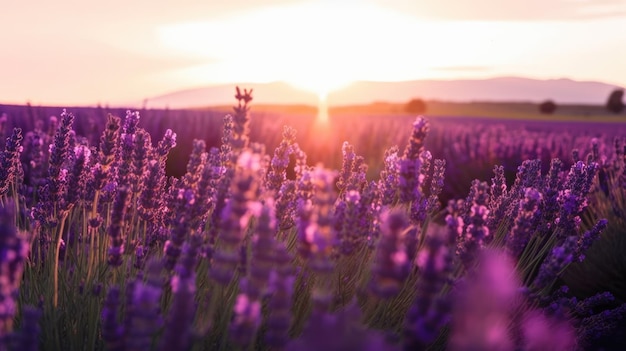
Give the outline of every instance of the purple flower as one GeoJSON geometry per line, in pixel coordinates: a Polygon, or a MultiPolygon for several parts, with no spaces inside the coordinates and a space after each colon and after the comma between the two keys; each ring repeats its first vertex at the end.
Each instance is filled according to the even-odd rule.
{"type": "Polygon", "coordinates": [[[579,335],[579,339],[584,346],[588,346],[593,345],[595,341],[607,335],[615,330],[618,326],[623,325],[623,321],[626,317],[626,302],[617,307],[609,310],[605,310],[592,316],[583,319],[581,322],[582,327],[578,331],[579,335]]]}
{"type": "Polygon", "coordinates": [[[137,137],[137,133],[146,133],[142,130],[137,128],[139,120],[139,113],[135,112],[127,111],[122,132],[119,139],[119,146],[116,163],[117,167],[117,176],[116,180],[120,186],[128,186],[130,190],[139,180],[137,175],[139,171],[134,171],[137,166],[141,167],[142,160],[137,161],[134,155],[139,152],[137,159],[141,159],[141,154],[145,154],[146,151],[134,150],[138,148],[145,148],[145,143],[147,136],[139,136],[139,142],[143,145],[139,145],[136,141],[137,137]],[[139,161],[139,165],[134,163],[139,161]]]}
{"type": "Polygon", "coordinates": [[[174,207],[176,210],[173,214],[170,225],[170,236],[166,246],[164,248],[165,257],[164,258],[165,262],[164,265],[167,270],[172,270],[175,266],[181,252],[181,248],[190,233],[190,219],[187,214],[190,212],[195,203],[195,195],[193,190],[189,189],[178,188],[177,192],[175,187],[173,190],[177,193],[176,198],[176,202],[174,207]]]}
{"type": "Polygon", "coordinates": [[[312,198],[305,201],[301,197],[298,211],[300,216],[298,226],[300,244],[308,249],[300,250],[315,261],[318,259],[325,260],[330,257],[335,241],[335,236],[332,227],[333,216],[331,211],[335,201],[335,196],[333,188],[334,172],[317,167],[303,176],[303,179],[310,179],[310,184],[312,192],[312,198]]]}
{"type": "Polygon", "coordinates": [[[140,181],[144,174],[149,160],[152,155],[152,147],[150,134],[143,129],[138,129],[135,134],[134,139],[134,145],[132,157],[132,167],[133,179],[138,180],[131,184],[132,193],[137,194],[143,190],[144,183],[140,181]]]}
{"type": "Polygon", "coordinates": [[[424,176],[421,173],[422,162],[420,158],[412,159],[403,158],[399,160],[398,185],[400,197],[400,202],[408,204],[417,199],[418,201],[422,197],[420,189],[423,181],[424,176]]]}
{"type": "Polygon", "coordinates": [[[565,351],[573,350],[577,349],[576,330],[566,321],[548,316],[537,310],[533,310],[526,313],[523,319],[521,328],[522,330],[524,349],[529,350],[542,350],[565,351]]]}
{"type": "Polygon", "coordinates": [[[336,234],[333,228],[333,206],[336,200],[336,196],[333,184],[335,176],[335,172],[318,167],[303,175],[301,181],[308,178],[313,189],[313,197],[309,199],[300,198],[298,211],[299,215],[298,228],[298,246],[299,252],[307,261],[308,267],[320,277],[312,291],[314,308],[318,311],[326,311],[330,305],[332,294],[328,277],[333,268],[332,256],[336,247],[336,234]]]}
{"type": "Polygon", "coordinates": [[[243,239],[250,216],[249,208],[251,203],[257,200],[259,192],[260,181],[258,177],[258,171],[260,167],[260,156],[245,150],[238,159],[238,167],[231,185],[231,197],[222,211],[220,225],[221,229],[218,240],[220,244],[213,256],[214,261],[210,270],[210,276],[220,284],[224,285],[228,284],[234,275],[239,259],[240,246],[243,239]]]}
{"type": "Polygon", "coordinates": [[[344,140],[342,147],[342,156],[343,154],[342,162],[342,166],[341,170],[339,174],[339,179],[336,185],[340,192],[343,192],[346,188],[353,171],[354,166],[356,157],[357,157],[354,151],[354,147],[344,140]]]}
{"type": "Polygon", "coordinates": [[[138,198],[137,205],[137,210],[140,216],[143,220],[148,222],[152,221],[159,216],[159,212],[162,211],[163,199],[161,195],[165,190],[165,171],[157,160],[150,160],[147,165],[146,171],[141,178],[141,182],[144,184],[143,189],[138,198]]]}
{"type": "Polygon", "coordinates": [[[61,123],[54,137],[53,144],[50,145],[47,182],[44,189],[42,189],[42,196],[38,206],[48,212],[47,215],[52,216],[55,212],[55,208],[58,209],[67,190],[66,176],[67,170],[64,165],[69,158],[70,148],[70,136],[74,119],[74,115],[63,110],[61,123]]]}
{"type": "Polygon", "coordinates": [[[1,115],[0,113],[0,136],[4,136],[7,122],[8,117],[6,113],[2,113],[1,115]]]}
{"type": "Polygon", "coordinates": [[[465,279],[457,284],[453,291],[453,310],[450,328],[451,331],[447,348],[451,350],[515,350],[515,343],[510,332],[511,316],[520,306],[520,283],[515,273],[515,267],[513,261],[503,252],[488,250],[483,250],[477,257],[478,264],[475,269],[470,269],[465,279]]]}
{"type": "Polygon", "coordinates": [[[462,217],[460,213],[462,208],[464,208],[464,200],[456,200],[458,201],[450,200],[446,210],[448,213],[445,218],[446,225],[450,234],[450,242],[457,242],[461,243],[463,239],[464,228],[465,224],[462,217]]]}
{"type": "Polygon", "coordinates": [[[382,298],[390,298],[398,294],[405,280],[408,275],[411,263],[408,259],[404,242],[403,234],[408,225],[406,215],[401,211],[390,211],[382,214],[381,223],[381,233],[372,270],[372,279],[370,285],[372,292],[382,298]]]}
{"type": "Polygon", "coordinates": [[[74,151],[75,155],[70,174],[69,173],[67,185],[68,184],[65,200],[65,208],[67,209],[75,205],[79,199],[83,198],[86,191],[86,188],[88,176],[88,166],[91,155],[91,151],[85,145],[80,145],[75,147],[74,151]]]}
{"type": "Polygon", "coordinates": [[[557,199],[560,206],[557,221],[557,227],[559,230],[558,236],[561,238],[577,234],[580,222],[580,215],[587,206],[587,197],[599,168],[598,164],[594,163],[586,165],[580,161],[571,167],[563,189],[559,193],[557,199]]]}
{"type": "Polygon", "coordinates": [[[249,269],[247,289],[245,292],[250,299],[257,300],[266,294],[270,273],[275,263],[274,254],[276,243],[274,238],[276,225],[275,221],[274,206],[270,197],[260,208],[258,213],[253,214],[257,217],[257,222],[252,240],[252,251],[251,264],[249,269]]]}
{"type": "Polygon", "coordinates": [[[283,182],[277,195],[276,200],[276,219],[278,223],[278,228],[281,230],[287,230],[295,225],[294,217],[296,209],[296,183],[292,180],[288,180],[283,182]]]}
{"type": "Polygon", "coordinates": [[[608,224],[608,219],[601,219],[590,229],[580,236],[578,240],[577,256],[579,263],[583,261],[585,257],[585,253],[600,236],[600,235],[606,228],[608,224]]]}
{"type": "Polygon", "coordinates": [[[424,150],[424,142],[429,130],[429,124],[422,116],[418,116],[413,125],[413,130],[407,146],[406,146],[403,157],[399,160],[399,178],[398,185],[400,198],[400,202],[409,205],[410,217],[411,221],[415,224],[423,222],[426,217],[427,212],[428,201],[424,196],[421,188],[425,178],[424,173],[430,162],[430,153],[424,150]]]}
{"type": "Polygon", "coordinates": [[[123,326],[118,321],[118,317],[120,302],[120,291],[118,287],[113,286],[107,292],[101,314],[101,321],[102,325],[101,328],[102,338],[105,343],[107,350],[122,351],[126,349],[125,340],[125,331],[123,326]]]}
{"type": "Polygon", "coordinates": [[[194,300],[195,293],[196,289],[195,284],[195,266],[197,262],[198,249],[201,238],[193,234],[183,247],[183,254],[181,259],[176,266],[176,273],[170,280],[173,295],[172,304],[165,322],[163,336],[160,341],[159,350],[186,350],[190,346],[193,331],[192,326],[197,307],[194,300]]]}
{"type": "Polygon", "coordinates": [[[450,245],[454,243],[446,231],[435,232],[426,237],[425,247],[417,255],[416,264],[421,272],[415,288],[417,293],[416,297],[405,318],[404,333],[404,348],[408,350],[423,349],[435,340],[441,329],[448,321],[450,312],[450,302],[447,294],[440,294],[443,287],[449,280],[451,275],[453,254],[450,245]]]}
{"type": "Polygon", "coordinates": [[[216,189],[220,179],[224,173],[224,169],[221,165],[219,157],[219,150],[215,148],[211,148],[208,155],[207,161],[204,165],[201,171],[200,177],[195,188],[195,201],[191,208],[191,210],[188,214],[191,222],[190,227],[194,230],[201,230],[206,220],[206,215],[214,206],[214,200],[216,189]]]}
{"type": "Polygon", "coordinates": [[[490,231],[486,224],[489,215],[488,202],[489,197],[488,195],[489,187],[486,182],[482,182],[474,180],[465,204],[466,208],[469,210],[462,220],[465,225],[464,234],[458,244],[458,250],[462,261],[466,267],[469,267],[477,253],[488,244],[491,239],[490,231]]]}
{"type": "Polygon", "coordinates": [[[102,166],[103,168],[107,169],[112,166],[115,160],[115,155],[118,153],[121,122],[120,118],[109,114],[105,128],[100,138],[98,161],[102,166]]]}
{"type": "Polygon", "coordinates": [[[341,253],[347,255],[352,254],[367,238],[367,217],[361,217],[361,208],[362,206],[360,193],[354,189],[345,194],[345,200],[339,200],[335,207],[334,227],[341,245],[341,253]]]}
{"type": "Polygon", "coordinates": [[[266,320],[267,330],[265,334],[265,340],[268,345],[280,349],[288,342],[288,332],[291,322],[291,305],[295,279],[291,264],[292,258],[283,242],[276,245],[274,259],[277,264],[270,274],[269,279],[269,298],[268,307],[269,313],[266,320]]]}
{"type": "Polygon", "coordinates": [[[389,205],[393,204],[397,201],[399,180],[399,158],[398,154],[399,150],[397,146],[393,146],[385,151],[384,160],[384,168],[381,170],[378,185],[382,199],[382,205],[389,205]]]}
{"type": "Polygon", "coordinates": [[[130,135],[131,135],[136,133],[140,117],[138,111],[133,112],[129,110],[126,111],[126,116],[124,121],[123,130],[125,134],[130,135]]]}
{"type": "Polygon", "coordinates": [[[583,317],[589,317],[610,306],[614,305],[615,297],[609,292],[606,291],[589,297],[581,301],[577,302],[575,297],[573,299],[575,304],[572,308],[578,316],[583,317]]]}
{"type": "Polygon", "coordinates": [[[204,140],[194,139],[193,141],[193,145],[189,160],[187,164],[186,172],[182,179],[181,188],[189,188],[191,189],[196,187],[207,159],[207,153],[205,152],[206,144],[204,140]]]}
{"type": "Polygon", "coordinates": [[[404,153],[404,159],[418,159],[424,150],[424,145],[425,139],[428,134],[430,128],[429,124],[426,119],[422,116],[418,116],[413,124],[413,128],[412,133],[407,146],[404,153]]]}
{"type": "Polygon", "coordinates": [[[163,321],[160,311],[160,304],[162,292],[163,280],[160,274],[163,267],[159,260],[152,260],[147,263],[147,279],[144,281],[139,275],[134,282],[130,282],[127,286],[129,297],[126,306],[125,316],[126,336],[126,347],[130,350],[147,350],[151,348],[154,337],[163,325],[163,321]]]}
{"type": "Polygon", "coordinates": [[[0,154],[0,198],[8,192],[10,184],[16,182],[17,175],[21,166],[19,161],[22,150],[21,143],[23,138],[22,135],[22,130],[19,128],[14,128],[12,135],[6,141],[5,149],[0,154]]]}
{"type": "Polygon", "coordinates": [[[301,335],[296,339],[288,343],[285,348],[288,351],[306,351],[321,350],[334,351],[351,350],[374,351],[391,351],[396,349],[387,342],[383,334],[378,331],[365,329],[360,322],[361,318],[361,314],[357,303],[354,301],[347,306],[332,314],[328,313],[313,312],[301,335]]]}
{"type": "Polygon", "coordinates": [[[559,194],[562,190],[563,182],[561,178],[562,168],[562,163],[559,159],[553,158],[551,161],[550,168],[545,179],[543,194],[543,201],[542,218],[539,222],[539,225],[537,231],[540,236],[545,236],[552,232],[555,228],[554,223],[560,211],[559,209],[560,205],[558,200],[559,194]]]}
{"type": "MultiPolygon", "coordinates": [[[[21,155],[22,159],[22,167],[24,170],[24,184],[26,187],[27,194],[25,194],[27,199],[34,199],[39,186],[45,183],[44,175],[45,167],[44,141],[45,135],[41,130],[37,129],[36,130],[26,133],[24,144],[24,150],[21,155]]],[[[4,165],[0,169],[5,170],[4,165]]],[[[4,177],[0,175],[0,179],[4,179],[4,177]]],[[[2,154],[0,154],[0,158],[3,158],[2,154]]],[[[32,206],[30,201],[28,206],[32,206]]]]}
{"type": "Polygon", "coordinates": [[[171,149],[173,149],[176,145],[176,139],[177,135],[171,129],[167,129],[161,141],[159,141],[157,146],[154,151],[159,160],[162,164],[164,166],[168,155],[171,149]]]}
{"type": "Polygon", "coordinates": [[[13,331],[13,321],[17,311],[18,290],[22,279],[22,275],[25,261],[31,248],[27,239],[19,234],[15,225],[15,214],[13,210],[16,206],[11,199],[0,208],[0,270],[1,274],[0,278],[0,344],[4,343],[4,339],[13,331]]]}
{"type": "MultiPolygon", "coordinates": [[[[540,188],[543,183],[541,175],[541,160],[537,159],[533,160],[525,160],[518,168],[515,181],[510,191],[514,194],[523,194],[524,190],[529,187],[540,188]]],[[[520,196],[514,195],[516,197],[520,196]]]]}
{"type": "Polygon", "coordinates": [[[490,211],[488,219],[488,227],[493,230],[496,230],[503,218],[511,199],[508,195],[505,175],[503,166],[495,166],[493,170],[494,176],[491,180],[489,195],[489,207],[490,211]]]}
{"type": "Polygon", "coordinates": [[[251,299],[246,293],[240,293],[237,297],[233,310],[233,319],[230,325],[230,338],[238,345],[245,347],[250,345],[254,341],[254,337],[261,323],[261,301],[259,300],[251,299]]]}
{"type": "Polygon", "coordinates": [[[301,149],[297,143],[292,144],[292,153],[295,158],[295,164],[294,169],[296,180],[300,180],[303,174],[308,168],[307,163],[307,154],[301,149]]]}
{"type": "Polygon", "coordinates": [[[233,117],[233,131],[232,138],[230,142],[234,150],[238,152],[248,147],[249,139],[249,125],[250,121],[249,114],[250,106],[248,105],[251,100],[252,102],[252,90],[243,89],[243,94],[237,86],[237,93],[235,96],[238,101],[238,105],[233,107],[235,113],[233,117]]]}
{"type": "Polygon", "coordinates": [[[537,276],[531,286],[537,290],[546,288],[550,288],[555,279],[557,278],[566,266],[573,262],[576,253],[577,243],[577,236],[570,236],[560,245],[553,248],[550,254],[546,258],[540,268],[537,276]]]}
{"type": "Polygon", "coordinates": [[[519,203],[519,208],[517,212],[517,216],[514,221],[514,224],[506,239],[506,243],[507,251],[515,258],[520,256],[535,231],[542,214],[539,208],[542,200],[542,196],[540,192],[533,188],[527,188],[525,191],[524,197],[519,203]]]}
{"type": "Polygon", "coordinates": [[[441,192],[443,188],[444,184],[445,167],[446,163],[445,159],[435,159],[433,173],[430,186],[430,195],[428,199],[427,212],[432,213],[438,211],[440,206],[438,197],[441,192]]]}
{"type": "Polygon", "coordinates": [[[286,173],[290,160],[290,156],[293,152],[293,147],[291,146],[295,143],[296,135],[296,130],[287,126],[285,126],[283,130],[282,139],[278,147],[275,149],[273,157],[270,164],[270,169],[266,177],[266,188],[269,190],[279,191],[283,182],[286,180],[286,173]]]}
{"type": "Polygon", "coordinates": [[[111,221],[108,230],[109,239],[108,262],[110,266],[117,267],[122,264],[122,255],[124,251],[124,219],[129,198],[129,190],[124,187],[118,189],[117,193],[111,214],[111,221]]]}

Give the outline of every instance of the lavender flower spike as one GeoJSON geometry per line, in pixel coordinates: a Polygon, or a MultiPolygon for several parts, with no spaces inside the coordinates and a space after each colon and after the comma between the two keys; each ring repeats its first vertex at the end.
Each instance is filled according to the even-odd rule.
{"type": "Polygon", "coordinates": [[[194,297],[196,289],[195,282],[195,267],[197,260],[198,247],[200,246],[200,238],[194,234],[184,245],[182,258],[177,264],[176,269],[176,273],[170,281],[173,295],[172,306],[165,324],[164,333],[160,345],[159,350],[165,351],[174,350],[188,350],[191,344],[193,333],[192,324],[194,319],[197,307],[194,301],[194,297]]]}
{"type": "Polygon", "coordinates": [[[4,151],[0,153],[0,197],[5,195],[9,189],[9,185],[15,180],[15,176],[17,171],[17,167],[19,167],[19,159],[22,148],[21,145],[22,139],[22,130],[19,128],[14,128],[12,136],[7,139],[4,151]]]}
{"type": "Polygon", "coordinates": [[[250,218],[249,205],[259,197],[259,186],[258,171],[260,167],[260,156],[245,150],[238,159],[237,173],[235,175],[231,185],[231,197],[221,213],[221,223],[222,230],[219,234],[219,246],[214,254],[214,261],[209,273],[211,277],[221,285],[227,285],[231,280],[235,274],[235,270],[240,260],[240,245],[250,218]]]}
{"type": "Polygon", "coordinates": [[[535,289],[540,289],[549,288],[565,267],[574,261],[574,256],[576,252],[577,242],[577,236],[569,236],[562,245],[555,247],[545,260],[541,266],[539,272],[532,285],[535,289]]]}
{"type": "Polygon", "coordinates": [[[111,218],[111,223],[108,229],[110,244],[108,251],[108,262],[110,266],[116,267],[122,265],[122,255],[124,251],[124,239],[123,235],[124,221],[129,194],[129,190],[124,187],[118,189],[117,195],[113,207],[111,218]]]}
{"type": "Polygon", "coordinates": [[[14,206],[13,201],[9,201],[4,207],[0,208],[0,298],[0,346],[4,343],[7,336],[12,332],[13,326],[13,321],[17,311],[18,290],[22,279],[22,274],[24,267],[24,263],[28,255],[30,246],[27,240],[19,234],[14,222],[15,215],[13,211],[14,206]]]}
{"type": "Polygon", "coordinates": [[[266,189],[277,191],[281,188],[282,183],[286,180],[286,171],[289,164],[289,158],[293,151],[292,145],[295,143],[296,130],[285,125],[283,132],[282,140],[278,147],[275,150],[274,155],[271,161],[270,168],[266,178],[266,189]]]}
{"type": "Polygon", "coordinates": [[[391,211],[382,215],[382,235],[380,239],[376,253],[375,264],[372,270],[372,279],[370,287],[373,293],[383,298],[390,298],[394,296],[399,292],[402,285],[409,272],[410,264],[407,256],[403,238],[404,232],[408,225],[406,215],[401,211],[391,211]]]}
{"type": "Polygon", "coordinates": [[[583,261],[585,257],[585,253],[600,236],[600,235],[606,228],[608,224],[608,219],[601,219],[589,230],[582,235],[580,237],[578,241],[577,256],[579,262],[583,261]]]}
{"type": "Polygon", "coordinates": [[[507,249],[511,254],[515,258],[519,257],[536,229],[541,213],[538,209],[541,201],[542,201],[542,196],[540,192],[533,188],[526,188],[524,197],[519,204],[519,209],[517,212],[517,216],[514,221],[514,225],[509,234],[506,240],[507,249]]]}
{"type": "Polygon", "coordinates": [[[420,276],[416,286],[417,295],[406,316],[404,331],[404,350],[412,350],[423,349],[433,342],[449,318],[450,303],[448,295],[440,295],[441,290],[449,280],[452,269],[453,252],[450,246],[454,242],[446,229],[442,228],[439,232],[431,233],[426,239],[426,246],[419,252],[416,263],[420,269],[420,276]]]}

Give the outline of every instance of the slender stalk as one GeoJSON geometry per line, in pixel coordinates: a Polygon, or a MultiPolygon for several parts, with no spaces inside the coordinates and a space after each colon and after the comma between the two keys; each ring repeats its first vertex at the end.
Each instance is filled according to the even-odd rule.
{"type": "Polygon", "coordinates": [[[53,308],[56,309],[58,305],[58,274],[59,258],[60,250],[65,223],[68,216],[69,211],[63,211],[61,218],[60,225],[57,235],[56,240],[56,244],[54,260],[53,273],[53,283],[54,287],[53,296],[53,308]]]}
{"type": "MultiPolygon", "coordinates": [[[[87,280],[90,281],[93,266],[96,255],[96,249],[94,246],[95,242],[95,238],[97,234],[97,228],[93,228],[89,227],[90,240],[89,253],[87,280]]],[[[96,190],[92,209],[91,214],[91,218],[94,219],[97,217],[97,209],[99,200],[100,192],[99,190],[96,190]]]]}

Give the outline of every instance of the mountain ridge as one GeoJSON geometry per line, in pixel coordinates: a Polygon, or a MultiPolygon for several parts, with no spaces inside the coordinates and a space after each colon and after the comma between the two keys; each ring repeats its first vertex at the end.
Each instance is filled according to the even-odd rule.
{"type": "MultiPolygon", "coordinates": [[[[541,102],[549,99],[558,103],[603,105],[613,89],[624,89],[617,85],[595,81],[579,81],[567,78],[545,79],[538,79],[510,76],[503,76],[483,79],[423,80],[392,82],[358,81],[328,94],[327,99],[328,106],[358,105],[381,101],[393,103],[402,103],[414,98],[455,102],[541,102]]],[[[258,104],[292,105],[297,104],[317,106],[319,99],[317,94],[296,88],[284,82],[277,81],[266,83],[242,83],[224,84],[180,90],[146,99],[144,103],[151,108],[195,108],[233,104],[235,86],[253,90],[254,101],[258,104]]]]}

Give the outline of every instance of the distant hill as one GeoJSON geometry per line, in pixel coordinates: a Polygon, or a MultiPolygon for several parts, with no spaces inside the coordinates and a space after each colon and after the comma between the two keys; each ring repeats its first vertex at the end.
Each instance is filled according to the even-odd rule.
{"type": "Polygon", "coordinates": [[[172,109],[185,108],[194,108],[225,105],[232,106],[235,101],[235,86],[248,89],[253,89],[254,104],[308,105],[317,106],[318,102],[318,97],[313,93],[297,89],[286,83],[282,82],[273,82],[271,83],[247,83],[220,85],[183,90],[147,99],[147,105],[151,108],[163,108],[167,107],[172,109]]]}
{"type": "MultiPolygon", "coordinates": [[[[437,100],[455,102],[490,101],[499,102],[539,102],[550,98],[558,104],[584,104],[603,105],[612,90],[619,87],[601,82],[581,81],[562,79],[541,80],[515,77],[496,78],[477,80],[427,80],[396,82],[356,82],[340,90],[328,94],[328,106],[335,106],[368,104],[377,101],[382,102],[401,103],[417,97],[427,100],[437,100]]],[[[232,104],[234,100],[234,85],[254,89],[254,102],[260,104],[309,105],[317,106],[318,98],[315,94],[300,90],[282,82],[273,83],[231,84],[197,88],[172,93],[148,99],[146,104],[152,108],[190,108],[232,104]]]]}
{"type": "Polygon", "coordinates": [[[610,93],[616,86],[599,82],[576,81],[568,79],[540,80],[524,78],[507,77],[479,80],[454,80],[450,81],[432,80],[397,82],[358,82],[345,89],[329,94],[329,105],[339,105],[362,104],[371,102],[373,96],[376,101],[405,102],[414,97],[418,97],[427,100],[437,100],[455,102],[488,101],[529,102],[538,102],[548,99],[552,99],[558,103],[577,104],[604,104],[610,93]]]}

